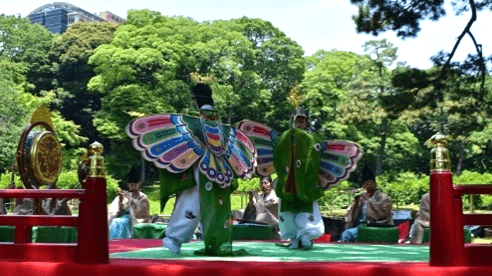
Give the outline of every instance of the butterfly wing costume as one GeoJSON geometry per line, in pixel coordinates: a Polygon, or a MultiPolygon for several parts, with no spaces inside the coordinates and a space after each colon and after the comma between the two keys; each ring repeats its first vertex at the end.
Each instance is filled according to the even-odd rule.
{"type": "MultiPolygon", "coordinates": [[[[200,211],[206,249],[206,254],[217,254],[231,238],[232,228],[229,224],[230,212],[230,195],[236,187],[234,177],[249,178],[253,175],[256,162],[256,150],[252,142],[243,132],[236,128],[221,124],[212,111],[203,111],[207,116],[196,117],[179,114],[160,114],[135,119],[126,126],[126,133],[133,141],[134,148],[141,152],[143,158],[161,169],[161,212],[170,195],[181,192],[195,186],[199,186],[200,211]]],[[[187,218],[191,217],[188,211],[187,218]]]]}

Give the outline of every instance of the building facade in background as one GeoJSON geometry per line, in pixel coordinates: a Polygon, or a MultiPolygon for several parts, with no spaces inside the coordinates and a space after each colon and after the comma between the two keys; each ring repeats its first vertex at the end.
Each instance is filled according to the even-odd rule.
{"type": "Polygon", "coordinates": [[[99,22],[105,22],[124,23],[125,19],[107,11],[102,12],[98,15],[89,12],[71,4],[64,2],[55,2],[46,4],[37,8],[27,15],[33,25],[37,23],[44,26],[53,33],[62,33],[72,24],[78,22],[90,22],[94,21],[99,22]]]}
{"type": "Polygon", "coordinates": [[[108,11],[104,11],[99,14],[99,18],[100,17],[105,20],[109,22],[111,22],[121,24],[125,22],[125,19],[115,14],[108,11]]]}

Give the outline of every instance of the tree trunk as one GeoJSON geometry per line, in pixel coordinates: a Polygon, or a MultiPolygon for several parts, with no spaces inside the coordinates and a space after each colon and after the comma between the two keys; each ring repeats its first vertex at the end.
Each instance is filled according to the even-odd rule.
{"type": "Polygon", "coordinates": [[[141,172],[141,177],[140,182],[143,186],[143,184],[145,180],[145,161],[142,155],[141,157],[141,163],[142,167],[141,172]]]}
{"type": "Polygon", "coordinates": [[[231,108],[229,106],[228,108],[228,115],[227,124],[229,125],[231,124],[232,116],[231,108]]]}
{"type": "Polygon", "coordinates": [[[381,174],[383,169],[383,163],[385,150],[385,146],[387,137],[388,121],[388,118],[384,118],[382,122],[381,129],[381,141],[380,146],[378,152],[377,162],[376,169],[376,176],[381,174]]]}
{"type": "Polygon", "coordinates": [[[460,149],[459,157],[459,161],[458,163],[456,175],[459,176],[461,174],[464,160],[464,158],[465,152],[464,154],[465,146],[465,141],[463,140],[461,140],[460,149]]]}

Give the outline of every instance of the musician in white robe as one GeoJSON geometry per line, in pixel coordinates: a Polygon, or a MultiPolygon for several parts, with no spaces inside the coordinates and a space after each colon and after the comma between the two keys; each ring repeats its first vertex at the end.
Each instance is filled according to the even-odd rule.
{"type": "Polygon", "coordinates": [[[132,238],[133,234],[133,225],[139,223],[146,223],[150,222],[149,207],[149,202],[147,197],[144,193],[140,191],[141,184],[138,177],[138,172],[135,166],[133,166],[129,176],[128,184],[129,191],[120,191],[117,196],[112,202],[108,212],[109,238],[112,239],[119,239],[132,238]]]}

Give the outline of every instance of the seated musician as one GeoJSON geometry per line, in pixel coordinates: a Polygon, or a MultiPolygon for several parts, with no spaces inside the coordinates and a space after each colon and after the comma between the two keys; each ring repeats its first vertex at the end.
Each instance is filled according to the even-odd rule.
{"type": "Polygon", "coordinates": [[[138,172],[135,166],[133,166],[128,177],[128,184],[129,191],[120,191],[117,196],[111,204],[108,211],[109,239],[117,239],[132,238],[133,225],[139,223],[150,223],[149,202],[147,197],[144,193],[140,191],[141,184],[138,177],[138,172]]]}
{"type": "Polygon", "coordinates": [[[278,210],[279,200],[274,190],[272,190],[272,183],[271,179],[269,176],[261,178],[260,186],[263,193],[259,194],[255,191],[249,193],[249,202],[246,208],[243,216],[243,220],[248,221],[264,223],[270,225],[272,228],[272,239],[280,239],[279,227],[278,218],[278,210]]]}
{"type": "MultiPolygon", "coordinates": [[[[69,199],[50,199],[52,198],[41,199],[40,206],[36,207],[37,203],[35,199],[31,198],[15,198],[15,207],[12,214],[15,215],[34,215],[38,214],[43,215],[70,215],[72,214],[67,202],[69,199]]],[[[25,189],[21,186],[15,187],[15,183],[12,182],[8,187],[8,189],[25,189]]],[[[2,210],[0,208],[0,213],[2,210]]]]}
{"type": "Polygon", "coordinates": [[[365,225],[372,226],[392,226],[394,225],[392,217],[392,203],[389,197],[384,193],[377,189],[377,186],[374,175],[368,166],[366,165],[363,170],[363,188],[367,191],[363,194],[355,197],[353,204],[349,207],[346,216],[346,230],[342,233],[341,242],[355,242],[357,238],[358,227],[365,225]]]}
{"type": "MultiPolygon", "coordinates": [[[[35,199],[31,198],[15,198],[15,207],[13,211],[13,215],[31,215],[35,214],[35,209],[36,203],[35,199]]],[[[15,187],[15,183],[11,182],[8,188],[9,189],[24,189],[24,187],[22,186],[15,187]]]]}
{"type": "MultiPolygon", "coordinates": [[[[0,214],[7,214],[7,208],[6,204],[11,201],[8,199],[0,198],[0,214]]],[[[15,188],[15,183],[11,182],[7,188],[7,189],[11,189],[15,188]]]]}
{"type": "Polygon", "coordinates": [[[430,195],[431,194],[427,193],[422,196],[420,209],[415,220],[410,229],[410,233],[409,235],[410,239],[410,243],[415,244],[421,244],[423,239],[424,232],[424,228],[428,228],[430,225],[430,195]]]}
{"type": "Polygon", "coordinates": [[[68,198],[58,199],[47,198],[42,200],[42,208],[44,213],[51,215],[72,215],[70,208],[68,205],[68,198]]]}

